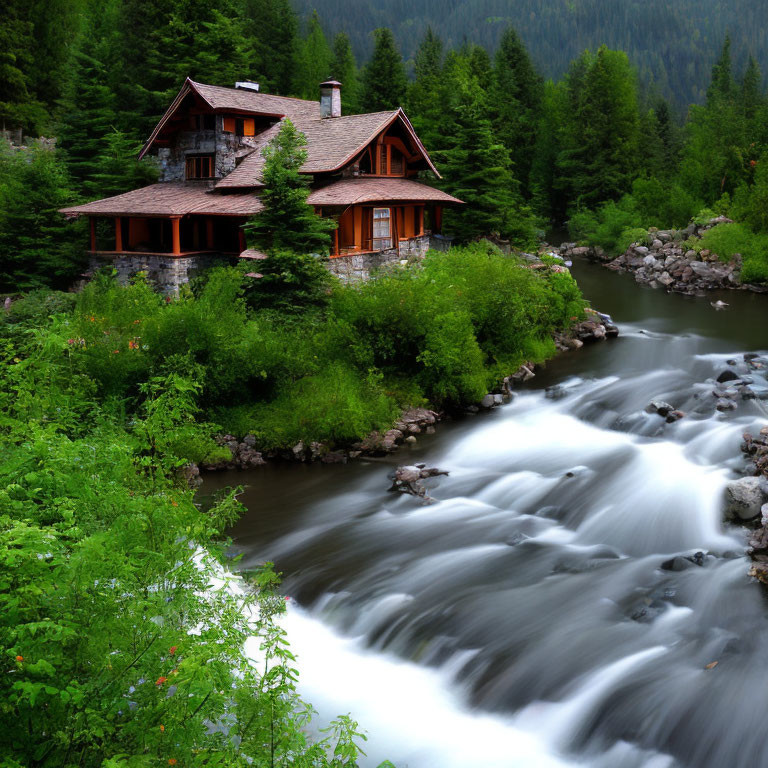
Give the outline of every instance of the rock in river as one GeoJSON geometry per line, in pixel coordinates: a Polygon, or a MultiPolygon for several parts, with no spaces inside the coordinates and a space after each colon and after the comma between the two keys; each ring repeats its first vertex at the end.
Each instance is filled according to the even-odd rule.
{"type": "Polygon", "coordinates": [[[761,508],[765,501],[759,477],[744,477],[729,483],[726,487],[726,514],[731,517],[742,520],[750,520],[761,514],[761,508]]]}

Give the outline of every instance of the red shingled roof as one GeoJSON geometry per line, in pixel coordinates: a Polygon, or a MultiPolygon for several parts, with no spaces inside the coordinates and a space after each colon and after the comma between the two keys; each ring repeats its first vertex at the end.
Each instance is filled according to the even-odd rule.
{"type": "Polygon", "coordinates": [[[440,190],[410,179],[393,177],[361,177],[342,179],[312,191],[307,202],[316,206],[348,205],[372,202],[435,202],[446,205],[464,204],[462,201],[440,190]]]}
{"type": "MultiPolygon", "coordinates": [[[[319,102],[268,94],[245,89],[235,89],[203,84],[187,79],[176,97],[153,131],[139,154],[140,159],[146,154],[162,129],[171,118],[189,93],[194,92],[215,111],[271,116],[279,120],[288,117],[307,138],[307,161],[301,171],[305,173],[334,172],[352,160],[372,140],[389,125],[399,119],[432,171],[439,177],[438,172],[402,109],[334,118],[322,118],[319,102]]],[[[265,141],[234,171],[218,183],[221,188],[261,186],[261,171],[263,164],[260,151],[272,135],[266,137],[273,129],[265,131],[265,141]]]]}
{"type": "Polygon", "coordinates": [[[62,213],[72,216],[85,215],[118,216],[181,216],[189,214],[228,215],[250,216],[259,213],[264,207],[258,196],[252,193],[225,194],[213,192],[206,186],[193,184],[171,183],[158,183],[122,194],[85,204],[61,209],[62,213]]]}

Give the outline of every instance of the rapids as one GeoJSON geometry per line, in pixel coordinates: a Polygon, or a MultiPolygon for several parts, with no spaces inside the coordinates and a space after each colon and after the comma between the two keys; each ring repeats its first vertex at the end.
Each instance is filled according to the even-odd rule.
{"type": "Polygon", "coordinates": [[[266,559],[274,560],[292,600],[285,624],[301,670],[301,691],[326,720],[349,710],[369,733],[367,767],[388,758],[400,768],[558,768],[578,765],[593,768],[735,768],[768,765],[768,687],[764,670],[768,652],[768,608],[761,588],[748,580],[744,530],[722,523],[722,488],[740,467],[740,433],[768,421],[767,401],[745,401],[732,413],[715,412],[711,379],[744,353],[768,349],[768,297],[733,292],[696,300],[636,286],[631,279],[588,264],[575,264],[574,273],[593,306],[612,315],[622,333],[618,339],[559,356],[505,407],[449,424],[386,460],[339,466],[271,466],[251,472],[208,476],[205,488],[248,483],[243,499],[249,511],[231,531],[244,568],[266,559]],[[423,507],[416,498],[386,494],[391,466],[422,460],[451,474],[426,481],[436,504],[423,507]],[[654,397],[664,399],[688,414],[673,425],[643,410],[654,397]],[[707,552],[703,566],[675,572],[659,568],[671,556],[707,552]],[[723,313],[709,306],[718,297],[731,304],[723,313]]]}

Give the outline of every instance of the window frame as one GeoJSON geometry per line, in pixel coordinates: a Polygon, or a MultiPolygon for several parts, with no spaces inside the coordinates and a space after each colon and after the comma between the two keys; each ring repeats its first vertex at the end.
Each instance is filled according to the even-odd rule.
{"type": "Polygon", "coordinates": [[[216,178],[215,159],[215,154],[205,153],[203,154],[190,154],[185,156],[185,180],[203,180],[216,178]],[[203,161],[207,161],[209,175],[198,175],[196,172],[199,168],[200,174],[202,174],[203,168],[203,161]],[[194,170],[190,175],[190,167],[194,170]]]}
{"type": "Polygon", "coordinates": [[[393,247],[392,211],[391,207],[373,207],[371,217],[371,245],[373,251],[383,250],[393,247]],[[386,221],[387,229],[387,234],[383,236],[382,235],[376,236],[376,223],[381,224],[386,221]],[[386,216],[381,216],[377,217],[377,212],[386,212],[386,216]]]}

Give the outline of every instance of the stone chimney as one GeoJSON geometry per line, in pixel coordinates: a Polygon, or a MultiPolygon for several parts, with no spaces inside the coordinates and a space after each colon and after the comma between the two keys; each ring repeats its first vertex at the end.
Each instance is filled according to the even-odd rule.
{"type": "Polygon", "coordinates": [[[335,118],[341,116],[341,83],[335,80],[328,80],[320,84],[320,96],[321,116],[324,118],[335,118]]]}

